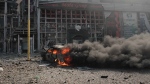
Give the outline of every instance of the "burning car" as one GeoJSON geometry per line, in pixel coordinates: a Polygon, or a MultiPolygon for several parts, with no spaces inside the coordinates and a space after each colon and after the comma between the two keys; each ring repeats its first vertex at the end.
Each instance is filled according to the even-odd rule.
{"type": "Polygon", "coordinates": [[[69,54],[70,52],[70,48],[68,47],[66,47],[62,45],[53,45],[52,47],[48,48],[44,48],[45,51],[41,53],[42,59],[43,61],[47,61],[51,63],[58,63],[58,65],[67,66],[69,66],[72,59],[71,58],[69,54]]]}

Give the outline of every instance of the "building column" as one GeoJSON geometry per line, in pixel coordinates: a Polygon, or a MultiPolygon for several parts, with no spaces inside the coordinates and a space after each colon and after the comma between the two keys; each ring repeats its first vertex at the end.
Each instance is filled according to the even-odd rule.
{"type": "Polygon", "coordinates": [[[7,0],[5,0],[5,4],[4,7],[5,5],[4,10],[4,35],[3,48],[3,52],[6,53],[6,36],[7,28],[6,30],[7,26],[7,0]]]}
{"type": "Polygon", "coordinates": [[[35,40],[34,42],[35,37],[33,33],[33,52],[34,54],[34,49],[35,45],[34,47],[35,43],[34,45],[35,40]]]}
{"type": "Polygon", "coordinates": [[[39,51],[40,49],[40,8],[37,8],[37,46],[38,46],[37,50],[39,51]]]}
{"type": "Polygon", "coordinates": [[[18,40],[17,44],[18,42],[17,47],[18,47],[17,50],[19,54],[20,52],[20,35],[18,33],[18,38],[17,42],[18,40]]]}

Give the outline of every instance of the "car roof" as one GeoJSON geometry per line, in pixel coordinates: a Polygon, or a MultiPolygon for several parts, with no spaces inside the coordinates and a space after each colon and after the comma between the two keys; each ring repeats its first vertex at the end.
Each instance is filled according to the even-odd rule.
{"type": "Polygon", "coordinates": [[[61,45],[55,45],[52,47],[57,48],[63,48],[65,46],[61,45]]]}

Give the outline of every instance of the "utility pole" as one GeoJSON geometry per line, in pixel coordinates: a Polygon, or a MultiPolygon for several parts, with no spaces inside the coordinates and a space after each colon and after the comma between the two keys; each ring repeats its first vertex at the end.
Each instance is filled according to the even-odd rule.
{"type": "Polygon", "coordinates": [[[30,61],[31,60],[30,57],[30,0],[28,0],[28,36],[27,34],[28,38],[27,36],[28,40],[28,47],[27,56],[27,60],[30,61]]]}

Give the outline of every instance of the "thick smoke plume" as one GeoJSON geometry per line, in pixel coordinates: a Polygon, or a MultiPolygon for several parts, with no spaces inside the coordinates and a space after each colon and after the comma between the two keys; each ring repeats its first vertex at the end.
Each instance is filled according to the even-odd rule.
{"type": "Polygon", "coordinates": [[[84,43],[80,44],[72,43],[74,44],[68,44],[67,46],[71,48],[71,54],[70,54],[73,59],[73,64],[77,64],[81,65],[84,64],[93,66],[104,67],[119,67],[117,66],[124,67],[130,67],[143,68],[150,67],[150,34],[148,33],[143,33],[139,35],[135,35],[127,39],[121,38],[113,38],[109,36],[107,36],[105,37],[103,42],[95,42],[85,41],[84,43]]]}

